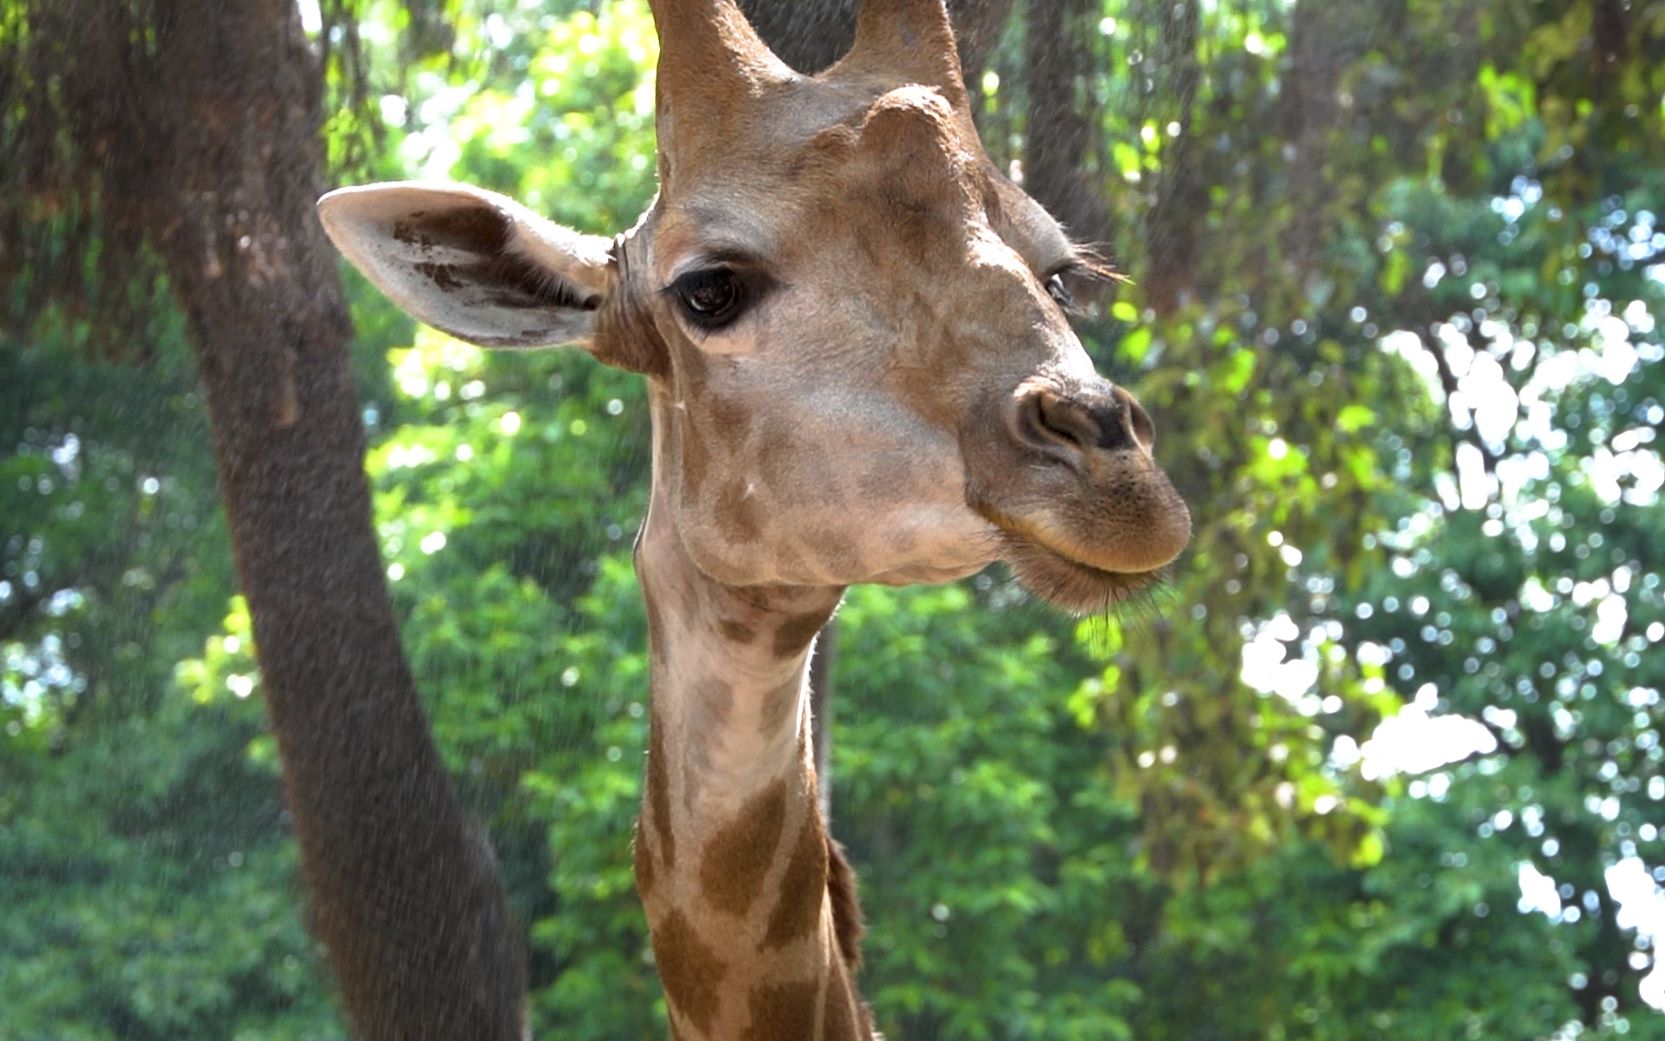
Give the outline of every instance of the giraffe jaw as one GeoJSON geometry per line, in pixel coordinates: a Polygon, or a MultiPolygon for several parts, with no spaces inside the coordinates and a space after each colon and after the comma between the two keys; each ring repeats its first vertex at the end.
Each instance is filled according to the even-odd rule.
{"type": "Polygon", "coordinates": [[[1166,578],[1166,567],[1139,572],[1119,572],[1099,568],[1047,547],[1031,537],[1006,531],[1003,556],[1023,586],[1055,606],[1074,615],[1104,614],[1159,586],[1166,578]]]}
{"type": "MultiPolygon", "coordinates": [[[[1136,514],[1131,518],[1099,503],[1088,526],[1070,522],[1070,511],[1048,504],[1039,508],[1018,498],[1018,509],[989,494],[985,483],[969,484],[965,504],[997,533],[995,555],[1008,564],[1023,587],[1058,608],[1075,615],[1106,614],[1157,589],[1168,576],[1170,566],[1190,539],[1189,512],[1163,476],[1159,479],[1166,509],[1153,516],[1136,514]]],[[[1077,501],[1075,515],[1083,513],[1077,501]]],[[[1063,497],[1064,507],[1073,502],[1063,497]]]]}
{"type": "Polygon", "coordinates": [[[993,560],[985,557],[964,564],[937,566],[924,565],[882,573],[868,580],[877,584],[893,586],[934,585],[949,583],[975,574],[989,565],[993,560]]]}

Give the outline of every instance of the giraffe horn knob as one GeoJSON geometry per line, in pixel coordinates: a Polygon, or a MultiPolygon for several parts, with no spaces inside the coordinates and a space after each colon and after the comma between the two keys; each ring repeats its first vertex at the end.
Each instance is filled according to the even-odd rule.
{"type": "Polygon", "coordinates": [[[659,77],[661,91],[677,97],[689,94],[721,93],[722,84],[750,84],[787,78],[793,75],[761,39],[733,0],[650,0],[660,43],[659,77]]]}
{"type": "Polygon", "coordinates": [[[967,105],[963,78],[950,19],[944,0],[863,0],[859,11],[855,43],[842,65],[847,73],[875,73],[897,75],[940,90],[957,110],[967,105]]]}

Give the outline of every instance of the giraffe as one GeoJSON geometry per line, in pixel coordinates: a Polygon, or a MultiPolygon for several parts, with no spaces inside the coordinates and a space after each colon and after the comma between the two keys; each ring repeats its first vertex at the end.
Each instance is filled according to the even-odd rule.
{"type": "Polygon", "coordinates": [[[1190,515],[1153,457],[1154,425],[1132,395],[1097,374],[1067,321],[1068,278],[1104,274],[1103,266],[989,161],[978,139],[943,0],[865,0],[850,54],[817,77],[795,74],[762,43],[732,0],[652,0],[661,46],[657,85],[659,195],[633,228],[610,239],[561,228],[508,199],[473,187],[402,182],[340,189],[319,202],[325,230],[349,260],[414,317],[475,344],[505,348],[572,344],[648,380],[653,482],[634,557],[649,622],[651,717],[643,800],[634,841],[635,873],[673,1028],[679,1041],[866,1041],[877,1036],[855,985],[861,928],[852,875],[819,812],[805,677],[815,637],[852,583],[930,583],[956,579],[1003,559],[1030,590],[1071,612],[1101,611],[1152,584],[1189,542],[1190,515]]]}

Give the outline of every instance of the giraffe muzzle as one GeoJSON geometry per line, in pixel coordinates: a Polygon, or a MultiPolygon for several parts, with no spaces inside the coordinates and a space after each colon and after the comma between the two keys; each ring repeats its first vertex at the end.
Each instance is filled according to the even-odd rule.
{"type": "Polygon", "coordinates": [[[1190,542],[1190,517],[1186,506],[1153,456],[1154,423],[1132,394],[1101,379],[1075,380],[1050,374],[1028,378],[999,404],[1003,436],[962,431],[968,466],[967,505],[1002,532],[1002,555],[1031,590],[1066,610],[1090,613],[1110,607],[1160,582],[1163,572],[1190,542]]]}

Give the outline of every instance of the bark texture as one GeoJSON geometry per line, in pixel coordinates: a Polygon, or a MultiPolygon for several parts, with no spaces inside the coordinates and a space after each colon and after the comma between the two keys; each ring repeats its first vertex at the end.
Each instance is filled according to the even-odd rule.
{"type": "Polygon", "coordinates": [[[1099,180],[1090,161],[1098,152],[1099,144],[1095,126],[1096,110],[1088,92],[1089,79],[1099,73],[1090,40],[1095,35],[1099,5],[1091,0],[1029,0],[1026,46],[1027,128],[1025,136],[1024,189],[1049,210],[1078,240],[1101,241],[1109,235],[1099,180]]]}
{"type": "MultiPolygon", "coordinates": [[[[860,0],[739,0],[741,7],[771,49],[787,63],[800,71],[814,73],[826,68],[846,53],[854,39],[855,14],[860,0]]],[[[954,21],[961,59],[969,82],[974,82],[1000,35],[1014,0],[947,0],[954,21]]]]}
{"type": "Polygon", "coordinates": [[[107,204],[147,237],[187,315],[212,421],[215,453],[241,586],[250,603],[268,711],[280,750],[287,802],[299,841],[315,930],[327,946],[355,1035],[367,1039],[522,1037],[524,975],[517,931],[507,913],[492,854],[460,807],[436,750],[400,645],[371,518],[360,409],[348,361],[350,326],[332,250],[315,218],[314,201],[322,190],[321,75],[290,0],[157,0],[136,6],[83,4],[85,115],[76,125],[109,137],[82,147],[103,157],[107,204]],[[130,33],[134,10],[148,31],[130,33]]]}

